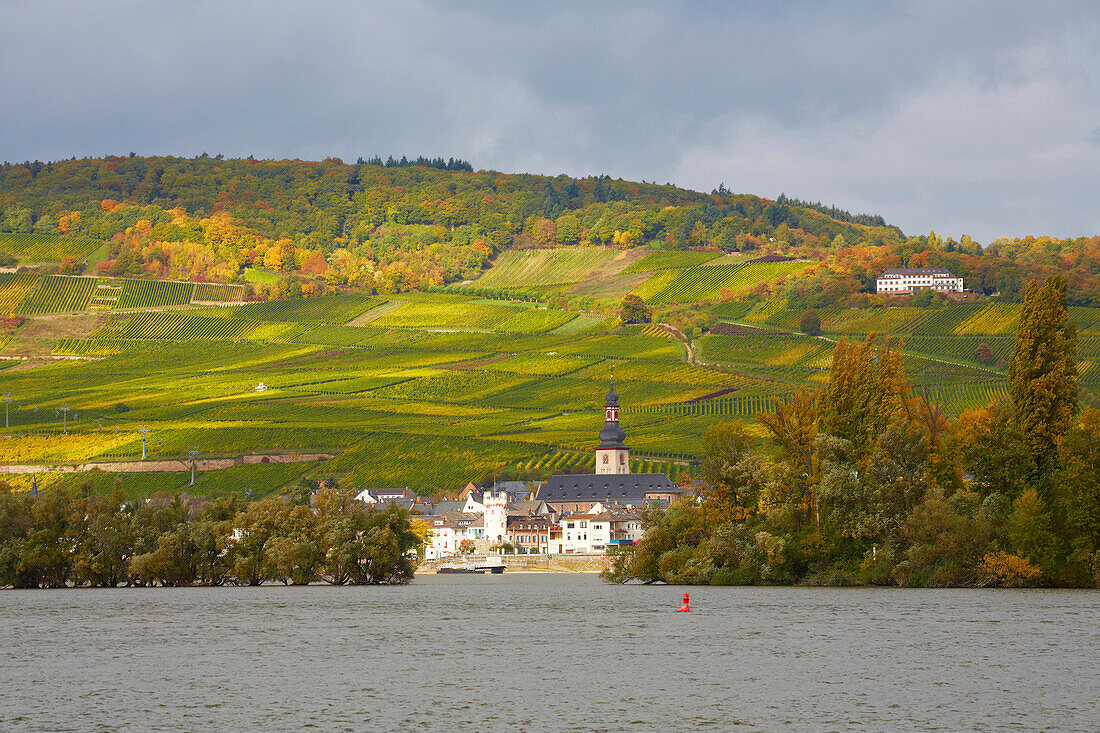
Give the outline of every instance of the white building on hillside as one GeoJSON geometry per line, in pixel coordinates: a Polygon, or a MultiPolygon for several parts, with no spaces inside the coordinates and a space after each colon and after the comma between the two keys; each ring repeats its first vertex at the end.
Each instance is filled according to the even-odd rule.
{"type": "Polygon", "coordinates": [[[938,292],[963,292],[964,288],[963,279],[956,276],[945,268],[888,268],[876,279],[876,292],[880,294],[909,294],[925,288],[930,288],[938,292]]]}

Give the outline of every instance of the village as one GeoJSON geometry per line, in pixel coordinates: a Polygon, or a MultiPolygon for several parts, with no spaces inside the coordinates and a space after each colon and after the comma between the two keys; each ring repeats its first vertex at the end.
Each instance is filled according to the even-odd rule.
{"type": "Polygon", "coordinates": [[[398,504],[428,524],[430,532],[423,557],[427,561],[474,555],[605,555],[610,548],[632,544],[642,538],[643,526],[639,511],[648,506],[666,508],[681,497],[686,490],[676,485],[663,473],[630,474],[629,447],[625,443],[626,435],[619,423],[619,399],[613,386],[607,396],[596,455],[596,473],[555,475],[543,482],[499,481],[486,488],[470,482],[455,500],[436,501],[419,497],[410,488],[362,490],[355,498],[370,505],[398,504]]]}

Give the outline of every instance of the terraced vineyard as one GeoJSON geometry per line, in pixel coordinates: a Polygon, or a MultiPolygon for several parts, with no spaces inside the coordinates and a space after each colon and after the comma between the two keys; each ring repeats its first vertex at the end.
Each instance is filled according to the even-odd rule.
{"type": "Polygon", "coordinates": [[[82,261],[103,244],[99,241],[87,238],[58,235],[6,233],[0,233],[0,252],[9,253],[21,262],[31,262],[35,263],[58,262],[65,258],[70,258],[76,261],[82,261]]]}
{"type": "Polygon", "coordinates": [[[47,276],[39,279],[36,287],[19,307],[18,312],[26,315],[59,313],[81,311],[87,308],[96,288],[96,278],[88,277],[47,276]]]}

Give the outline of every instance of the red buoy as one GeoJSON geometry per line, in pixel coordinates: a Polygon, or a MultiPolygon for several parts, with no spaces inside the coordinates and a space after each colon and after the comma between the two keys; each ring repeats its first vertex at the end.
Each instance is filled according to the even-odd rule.
{"type": "Polygon", "coordinates": [[[684,592],[683,597],[683,605],[679,608],[677,612],[690,612],[689,601],[689,594],[684,592]]]}

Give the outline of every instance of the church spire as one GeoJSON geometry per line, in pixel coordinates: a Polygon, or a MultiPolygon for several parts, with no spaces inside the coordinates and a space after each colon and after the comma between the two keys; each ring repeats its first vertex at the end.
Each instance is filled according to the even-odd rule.
{"type": "Polygon", "coordinates": [[[629,473],[629,448],[625,444],[626,435],[619,423],[620,417],[619,397],[614,388],[613,380],[605,401],[605,425],[598,435],[600,443],[596,449],[597,464],[596,469],[596,474],[622,474],[629,473]]]}

